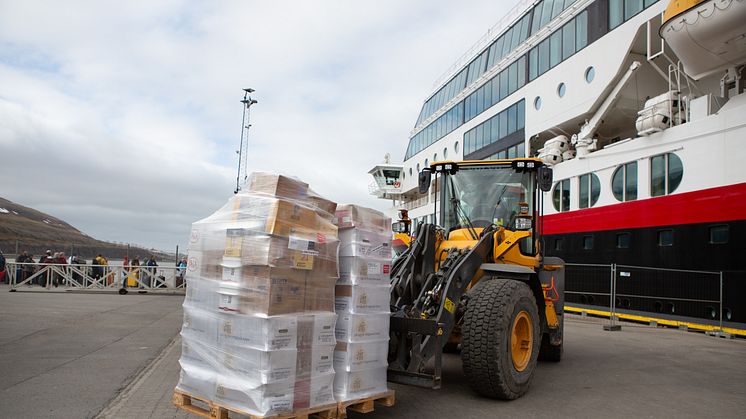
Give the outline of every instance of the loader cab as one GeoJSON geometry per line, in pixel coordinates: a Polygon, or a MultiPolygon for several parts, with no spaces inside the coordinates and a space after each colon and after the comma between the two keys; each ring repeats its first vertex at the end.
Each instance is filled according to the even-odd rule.
{"type": "MultiPolygon", "coordinates": [[[[545,168],[539,159],[522,159],[487,161],[437,162],[424,170],[420,177],[422,186],[429,185],[432,174],[436,175],[436,183],[440,185],[438,224],[443,227],[448,240],[477,240],[481,232],[486,228],[493,225],[512,231],[521,230],[530,232],[532,237],[536,237],[536,222],[539,218],[540,183],[543,185],[547,176],[551,179],[551,169],[545,168]]],[[[535,254],[534,240],[528,239],[520,243],[521,252],[527,255],[535,254]]]]}

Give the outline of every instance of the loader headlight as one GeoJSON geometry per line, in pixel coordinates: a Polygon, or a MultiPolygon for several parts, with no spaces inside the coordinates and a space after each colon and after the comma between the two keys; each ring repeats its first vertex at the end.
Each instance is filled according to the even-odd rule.
{"type": "Polygon", "coordinates": [[[515,219],[515,229],[518,230],[530,230],[532,226],[532,219],[527,217],[519,217],[515,219]]]}

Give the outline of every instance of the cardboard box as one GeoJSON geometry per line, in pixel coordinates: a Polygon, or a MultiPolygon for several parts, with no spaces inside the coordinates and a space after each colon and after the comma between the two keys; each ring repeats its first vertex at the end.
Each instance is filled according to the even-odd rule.
{"type": "Polygon", "coordinates": [[[386,367],[349,372],[336,372],[334,382],[334,390],[336,401],[344,401],[358,398],[362,398],[382,393],[387,390],[387,374],[386,367]]]}
{"type": "Polygon", "coordinates": [[[286,176],[260,172],[255,172],[251,174],[247,183],[247,191],[255,193],[261,193],[273,196],[286,198],[293,200],[303,200],[307,198],[308,194],[308,184],[298,179],[292,178],[286,176]]]}
{"type": "Polygon", "coordinates": [[[179,362],[181,366],[180,376],[176,388],[181,391],[194,396],[202,398],[206,400],[213,400],[215,397],[215,393],[217,374],[214,369],[196,363],[182,357],[179,362]]]}
{"type": "Polygon", "coordinates": [[[193,308],[201,309],[210,312],[217,312],[219,303],[218,288],[218,281],[200,279],[198,276],[193,278],[187,277],[187,285],[185,289],[185,296],[183,305],[193,308]]]}
{"type": "Polygon", "coordinates": [[[365,230],[384,232],[391,232],[391,220],[381,212],[373,209],[351,204],[343,204],[337,206],[335,217],[335,223],[340,229],[356,227],[365,230]]]}
{"type": "Polygon", "coordinates": [[[390,287],[386,286],[348,285],[337,285],[335,288],[335,310],[338,314],[342,312],[349,313],[389,313],[391,296],[390,293],[390,287]]]}
{"type": "Polygon", "coordinates": [[[356,343],[352,343],[341,341],[337,343],[334,353],[334,370],[337,372],[348,372],[357,371],[375,368],[386,368],[388,364],[387,359],[388,357],[389,339],[376,341],[356,343]]]}
{"type": "Polygon", "coordinates": [[[306,278],[306,284],[305,303],[304,305],[305,311],[321,311],[334,312],[335,284],[337,279],[322,273],[310,272],[306,278]]]}
{"type": "Polygon", "coordinates": [[[240,239],[244,234],[241,230],[248,230],[288,237],[294,234],[299,235],[314,236],[317,230],[317,215],[314,210],[298,202],[268,197],[245,195],[241,196],[242,204],[237,211],[236,222],[226,226],[226,256],[237,256],[237,254],[230,254],[232,250],[236,252],[240,251],[240,239]]]}
{"type": "Polygon", "coordinates": [[[335,345],[317,345],[315,346],[298,349],[298,354],[296,368],[296,378],[301,379],[309,378],[334,372],[333,366],[334,362],[334,357],[335,345]]]}
{"type": "Polygon", "coordinates": [[[187,258],[187,266],[186,275],[187,279],[219,280],[222,273],[222,269],[220,265],[223,254],[222,248],[221,250],[189,251],[187,258]]]}
{"type": "Polygon", "coordinates": [[[297,344],[298,348],[306,348],[323,345],[336,345],[335,334],[336,314],[332,312],[315,312],[298,316],[298,331],[297,344]]]}
{"type": "Polygon", "coordinates": [[[183,312],[183,320],[181,334],[184,338],[193,340],[195,342],[199,342],[209,347],[216,347],[217,343],[218,335],[219,314],[186,305],[184,305],[182,310],[183,312]]]}
{"type": "Polygon", "coordinates": [[[217,333],[218,347],[235,346],[266,350],[276,350],[296,347],[298,342],[298,316],[290,315],[267,317],[262,317],[254,315],[230,314],[221,314],[218,318],[217,333]]]}
{"type": "Polygon", "coordinates": [[[195,339],[182,335],[182,346],[180,359],[183,359],[196,365],[202,366],[203,368],[214,369],[214,366],[217,355],[216,347],[207,345],[195,339]]]}
{"type": "Polygon", "coordinates": [[[392,259],[391,233],[372,232],[355,228],[349,228],[347,229],[342,229],[338,232],[340,244],[339,257],[368,257],[392,259]]]}
{"type": "Polygon", "coordinates": [[[242,265],[260,265],[301,269],[306,271],[326,269],[323,265],[319,266],[320,261],[332,261],[335,266],[338,241],[324,239],[323,243],[317,242],[318,236],[292,236],[288,238],[272,235],[247,233],[242,238],[242,245],[239,255],[242,265]]]}
{"type": "Polygon", "coordinates": [[[332,372],[326,374],[304,379],[298,379],[295,383],[294,410],[312,408],[327,405],[334,405],[335,402],[333,388],[335,374],[332,372]]]}
{"type": "Polygon", "coordinates": [[[345,285],[359,285],[364,284],[382,286],[390,284],[391,259],[374,258],[352,257],[346,256],[344,257],[339,257],[339,270],[340,276],[338,284],[345,285]]]}
{"type": "Polygon", "coordinates": [[[293,411],[293,405],[295,381],[294,379],[265,384],[235,376],[228,376],[218,373],[216,383],[214,400],[223,406],[251,415],[266,416],[287,413],[293,411]]]}
{"type": "Polygon", "coordinates": [[[336,339],[339,341],[354,342],[365,342],[385,340],[389,338],[389,328],[390,314],[365,314],[337,313],[338,316],[335,331],[336,339]]]}
{"type": "Polygon", "coordinates": [[[216,358],[221,374],[228,376],[235,376],[256,381],[265,384],[272,382],[294,379],[296,375],[296,368],[298,360],[298,349],[286,349],[271,351],[267,351],[244,347],[237,347],[226,345],[216,351],[216,358]]]}
{"type": "Polygon", "coordinates": [[[330,222],[334,220],[337,207],[337,203],[323,198],[311,192],[308,197],[307,200],[308,203],[317,210],[317,214],[324,219],[330,222]]]}

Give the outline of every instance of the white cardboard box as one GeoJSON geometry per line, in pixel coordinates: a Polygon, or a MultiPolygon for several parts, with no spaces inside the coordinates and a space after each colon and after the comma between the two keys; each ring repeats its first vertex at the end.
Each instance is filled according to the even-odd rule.
{"type": "Polygon", "coordinates": [[[334,353],[334,371],[339,372],[349,372],[375,368],[386,368],[388,364],[387,360],[389,345],[389,339],[377,341],[354,343],[345,342],[341,341],[337,343],[334,353]]]}
{"type": "Polygon", "coordinates": [[[216,352],[218,364],[223,375],[249,379],[258,381],[264,384],[279,381],[294,379],[296,375],[296,368],[298,353],[297,349],[286,349],[271,351],[267,351],[244,347],[228,346],[220,347],[216,352]]]}
{"type": "Polygon", "coordinates": [[[340,277],[337,283],[343,285],[358,285],[363,284],[384,286],[390,284],[391,259],[366,257],[359,257],[341,256],[339,259],[339,273],[340,277]]]}
{"type": "Polygon", "coordinates": [[[334,382],[334,392],[336,400],[341,401],[365,397],[385,392],[387,389],[387,371],[385,367],[350,372],[336,372],[334,382]]]}
{"type": "Polygon", "coordinates": [[[267,350],[274,350],[286,348],[296,348],[298,340],[298,317],[294,315],[284,315],[268,317],[234,314],[222,314],[219,318],[217,330],[219,344],[267,350]]]}
{"type": "Polygon", "coordinates": [[[357,228],[339,230],[339,237],[340,243],[339,256],[353,256],[368,257],[391,258],[391,233],[385,233],[362,230],[357,228]]]}
{"type": "Polygon", "coordinates": [[[389,328],[390,314],[363,314],[339,313],[336,328],[336,336],[338,341],[355,342],[365,342],[385,340],[389,338],[389,328]]]}
{"type": "Polygon", "coordinates": [[[296,377],[299,379],[310,378],[321,375],[329,374],[334,372],[333,366],[334,352],[336,345],[321,345],[308,348],[303,348],[298,350],[297,364],[296,369],[296,377]]]}
{"type": "Polygon", "coordinates": [[[390,300],[391,298],[389,286],[345,285],[337,285],[335,288],[335,311],[338,313],[390,313],[390,300]]]}
{"type": "Polygon", "coordinates": [[[219,319],[219,314],[191,307],[185,304],[183,307],[183,320],[181,334],[186,338],[213,348],[217,347],[217,335],[219,319]]]}
{"type": "Polygon", "coordinates": [[[336,343],[335,336],[335,329],[337,314],[330,312],[308,312],[298,317],[298,335],[297,346],[300,348],[324,345],[333,345],[336,343]]]}
{"type": "Polygon", "coordinates": [[[293,408],[295,380],[294,379],[265,384],[250,380],[218,374],[214,400],[223,405],[238,411],[253,415],[264,416],[291,412],[293,408]]]}
{"type": "Polygon", "coordinates": [[[191,360],[183,358],[179,360],[181,367],[179,381],[176,388],[188,394],[208,400],[214,399],[215,393],[215,388],[217,375],[215,370],[197,362],[189,361],[191,360]]]}

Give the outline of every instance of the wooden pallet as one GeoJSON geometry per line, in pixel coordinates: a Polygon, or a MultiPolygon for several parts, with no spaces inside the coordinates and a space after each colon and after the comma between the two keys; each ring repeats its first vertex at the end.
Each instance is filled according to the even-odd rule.
{"type": "Polygon", "coordinates": [[[336,418],[341,419],[346,419],[348,410],[359,413],[368,413],[374,411],[374,407],[376,403],[387,407],[393,407],[395,403],[395,394],[394,390],[387,390],[386,392],[365,398],[348,400],[337,404],[337,414],[336,418]]]}
{"type": "Polygon", "coordinates": [[[337,419],[338,406],[335,404],[306,409],[299,410],[286,414],[267,416],[258,416],[223,406],[217,403],[185,393],[179,390],[175,390],[172,401],[175,406],[187,412],[211,419],[229,419],[231,414],[245,416],[251,419],[307,419],[311,418],[326,419],[337,419]],[[193,401],[197,401],[207,406],[206,408],[192,404],[193,401]]]}

